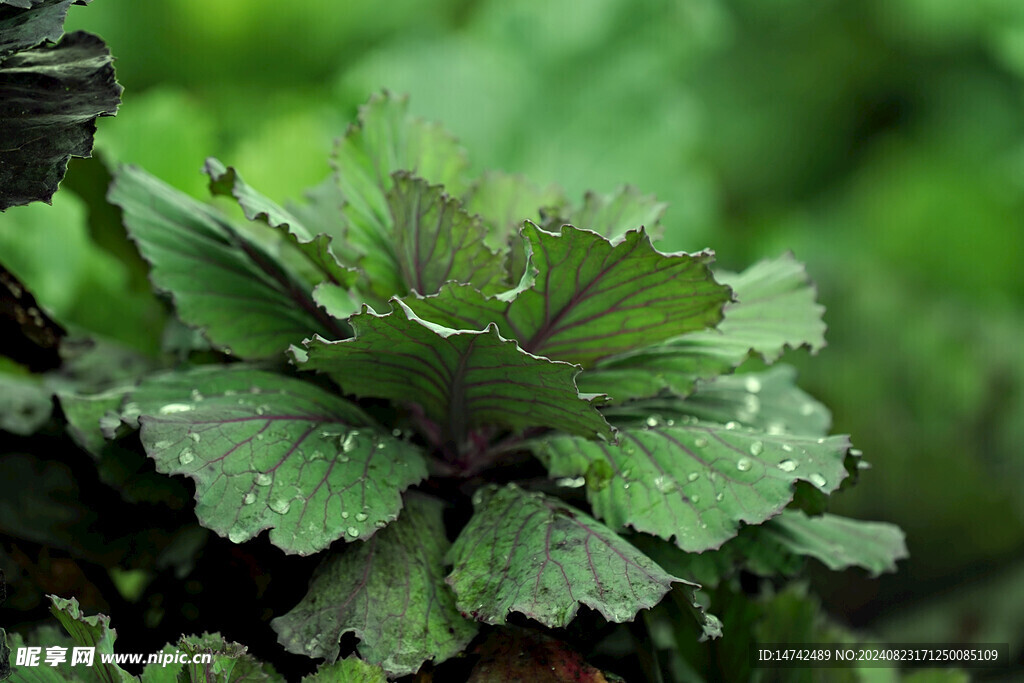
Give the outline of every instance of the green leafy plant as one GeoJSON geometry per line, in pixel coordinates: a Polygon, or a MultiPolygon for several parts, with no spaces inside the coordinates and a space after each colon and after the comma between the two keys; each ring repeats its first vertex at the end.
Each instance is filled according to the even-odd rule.
{"type": "MultiPolygon", "coordinates": [[[[372,98],[335,148],[334,174],[299,202],[283,208],[247,185],[237,171],[211,158],[205,168],[213,194],[235,201],[248,223],[192,199],[133,166],[119,168],[108,195],[181,324],[172,340],[180,363],[90,394],[64,390],[59,398],[73,438],[102,461],[135,435],[158,472],[192,480],[199,524],[238,545],[262,535],[287,556],[322,555],[303,599],[270,622],[281,648],[324,663],[318,674],[337,681],[436,675],[439,680],[505,681],[512,675],[555,681],[545,662],[555,659],[581,680],[612,680],[623,657],[639,663],[648,681],[692,671],[739,680],[752,675],[745,654],[713,672],[707,649],[731,629],[754,643],[762,615],[811,604],[806,630],[821,617],[799,583],[778,593],[750,577],[773,577],[780,587],[811,557],[834,569],[858,566],[879,574],[907,555],[901,532],[889,525],[844,519],[825,513],[828,496],[854,481],[864,464],[846,436],[829,435],[829,411],[795,385],[795,371],[773,364],[787,348],[824,346],[823,312],[803,267],[788,254],[734,274],[713,270],[714,253],[662,253],[653,246],[665,205],[628,187],[574,204],[557,191],[499,171],[472,178],[464,152],[443,129],[410,116],[405,101],[386,94],[372,98]]],[[[178,648],[226,653],[235,645],[217,635],[185,638],[178,648]]],[[[62,622],[73,607],[53,600],[62,622]]],[[[838,628],[829,638],[853,638],[838,628]]],[[[278,676],[267,664],[260,677],[278,676]]],[[[215,680],[237,680],[229,670],[215,680]]]]}

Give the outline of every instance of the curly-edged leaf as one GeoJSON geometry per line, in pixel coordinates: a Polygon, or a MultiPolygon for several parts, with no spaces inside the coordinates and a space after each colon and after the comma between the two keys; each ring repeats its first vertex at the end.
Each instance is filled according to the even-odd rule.
{"type": "Polygon", "coordinates": [[[594,232],[563,225],[559,233],[549,233],[527,222],[522,231],[531,248],[531,262],[537,273],[514,290],[489,298],[469,286],[446,285],[437,296],[405,299],[419,316],[450,327],[478,329],[495,322],[504,335],[515,339],[528,352],[589,367],[602,358],[714,325],[721,319],[721,308],[731,295],[728,288],[714,281],[708,266],[713,257],[712,252],[663,254],[654,249],[644,230],[629,232],[615,244],[594,232]]]}
{"type": "Polygon", "coordinates": [[[476,634],[477,625],[461,616],[454,603],[454,597],[444,581],[444,559],[449,547],[442,517],[443,503],[420,495],[409,495],[400,519],[366,542],[348,547],[345,552],[332,554],[315,572],[305,598],[290,612],[273,620],[272,625],[284,647],[293,653],[333,660],[339,655],[339,639],[343,634],[352,633],[360,640],[357,649],[361,659],[378,665],[394,676],[414,673],[426,661],[441,662],[459,653],[476,634]]]}
{"type": "Polygon", "coordinates": [[[597,232],[611,239],[618,237],[629,231],[643,227],[653,239],[658,239],[662,232],[660,221],[667,208],[667,203],[659,202],[654,195],[644,195],[636,187],[625,185],[608,194],[589,192],[585,194],[582,206],[560,215],[554,215],[545,220],[545,227],[554,228],[562,224],[569,224],[597,232]]]}
{"type": "Polygon", "coordinates": [[[122,166],[117,172],[107,199],[123,209],[125,226],[143,256],[151,265],[151,279],[157,288],[172,294],[179,317],[187,324],[201,328],[213,345],[242,357],[259,359],[276,357],[291,344],[317,332],[333,336],[345,336],[336,321],[319,308],[312,298],[311,289],[264,249],[235,230],[208,208],[136,167],[122,166]]]}
{"type": "Polygon", "coordinates": [[[826,326],[822,318],[824,307],[816,302],[816,290],[809,278],[803,265],[796,260],[790,252],[775,259],[760,261],[739,274],[715,273],[718,278],[734,289],[737,301],[726,306],[724,319],[715,331],[708,331],[691,336],[689,341],[729,347],[734,350],[738,358],[745,358],[748,351],[754,352],[770,363],[778,359],[786,348],[808,347],[813,353],[824,347],[826,326]]]}
{"type": "Polygon", "coordinates": [[[357,272],[353,269],[343,266],[335,256],[331,247],[331,237],[327,234],[315,234],[293,215],[249,186],[233,167],[227,167],[217,159],[211,157],[206,160],[204,171],[210,178],[210,190],[213,195],[231,196],[237,200],[246,218],[252,221],[262,221],[283,233],[313,267],[319,280],[346,288],[354,284],[357,272]]]}
{"type": "Polygon", "coordinates": [[[119,410],[126,396],[133,391],[134,386],[121,386],[97,394],[82,395],[69,391],[60,391],[57,395],[62,411],[67,422],[67,431],[75,443],[95,457],[99,458],[108,441],[117,437],[124,426],[120,419],[119,410]]]}
{"type": "MultiPolygon", "coordinates": [[[[362,256],[362,266],[374,276],[389,266],[397,269],[392,236],[393,221],[386,196],[393,186],[393,172],[406,171],[430,182],[444,185],[448,192],[457,196],[464,190],[462,176],[467,165],[465,154],[457,141],[436,124],[427,123],[408,114],[408,98],[396,98],[385,92],[371,98],[367,104],[360,108],[358,120],[338,143],[333,161],[337,174],[337,181],[345,202],[343,210],[346,221],[346,242],[362,256]]],[[[381,296],[383,301],[396,292],[389,292],[381,296]]],[[[378,287],[371,276],[370,285],[378,287]]]]}
{"type": "Polygon", "coordinates": [[[360,659],[356,657],[351,657],[323,665],[313,674],[303,677],[302,683],[387,683],[387,676],[383,669],[360,659]]]}
{"type": "Polygon", "coordinates": [[[14,52],[0,61],[0,211],[35,201],[49,201],[64,176],[69,158],[91,156],[97,117],[115,115],[120,103],[121,86],[117,84],[109,50],[100,38],[84,32],[67,34],[58,44],[14,52]]]}
{"type": "Polygon", "coordinates": [[[855,520],[828,514],[810,517],[799,510],[788,510],[764,526],[765,535],[773,539],[793,554],[814,557],[833,570],[840,570],[855,566],[865,568],[874,576],[887,572],[896,571],[896,561],[909,557],[903,532],[893,524],[855,520]]]}
{"type": "MultiPolygon", "coordinates": [[[[57,42],[63,34],[63,25],[69,8],[76,0],[1,0],[0,5],[0,61],[12,53],[36,46],[45,41],[57,42]]],[[[81,0],[78,0],[77,4],[87,4],[81,0]]]]}
{"type": "Polygon", "coordinates": [[[760,261],[740,274],[716,273],[716,278],[733,288],[736,301],[726,304],[723,319],[716,328],[694,332],[666,342],[602,361],[595,369],[582,373],[578,384],[586,391],[602,391],[617,401],[649,397],[666,390],[678,396],[685,396],[692,392],[698,380],[711,378],[727,372],[745,361],[751,352],[761,355],[767,363],[774,362],[787,347],[807,346],[814,352],[824,346],[825,325],[822,319],[823,307],[815,302],[816,292],[802,265],[788,253],[776,259],[760,261]]]}
{"type": "MultiPolygon", "coordinates": [[[[524,176],[497,171],[486,171],[472,186],[465,196],[465,210],[480,216],[487,229],[487,244],[497,250],[506,250],[511,240],[518,242],[518,232],[526,220],[540,224],[543,213],[558,215],[562,213],[567,201],[561,188],[556,185],[550,185],[542,188],[534,184],[524,176]]],[[[523,267],[508,269],[513,279],[517,279],[523,274],[523,267]]],[[[521,248],[511,250],[522,254],[521,248]]]]}
{"type": "Polygon", "coordinates": [[[161,473],[186,475],[196,481],[196,515],[203,525],[239,544],[270,528],[270,541],[288,553],[309,554],[321,550],[340,537],[348,541],[370,538],[380,527],[397,518],[401,505],[401,491],[427,477],[425,464],[416,446],[368,427],[369,421],[354,405],[303,381],[270,373],[229,366],[205,366],[194,370],[155,376],[143,382],[123,410],[140,418],[142,443],[161,473]]]}
{"type": "Polygon", "coordinates": [[[458,537],[448,554],[455,565],[447,580],[455,592],[459,609],[479,621],[492,624],[504,624],[510,612],[519,612],[549,627],[565,627],[572,621],[581,603],[594,609],[613,622],[631,621],[639,610],[655,606],[679,579],[668,573],[603,524],[554,497],[525,491],[512,484],[501,488],[491,486],[478,490],[474,497],[474,515],[458,537]]]}
{"type": "MultiPolygon", "coordinates": [[[[494,253],[485,243],[486,228],[478,217],[470,215],[456,198],[446,195],[442,186],[431,184],[406,172],[394,173],[394,184],[388,194],[388,202],[394,222],[394,242],[403,289],[391,292],[404,294],[411,290],[423,295],[435,294],[445,282],[452,281],[469,284],[482,291],[500,291],[504,278],[504,265],[499,254],[494,253]]],[[[374,281],[373,273],[369,272],[370,282],[374,281]]]]}
{"type": "Polygon", "coordinates": [[[186,656],[190,663],[183,664],[171,660],[167,663],[160,662],[148,664],[144,669],[142,679],[146,683],[283,683],[284,679],[269,663],[261,662],[248,653],[248,648],[240,644],[226,640],[220,633],[204,633],[200,635],[182,636],[174,647],[168,645],[162,651],[168,655],[186,656]],[[210,662],[194,661],[200,655],[209,655],[210,662]]]}
{"type": "Polygon", "coordinates": [[[724,426],[707,424],[663,425],[652,419],[650,428],[621,430],[618,445],[593,442],[569,436],[551,437],[535,443],[534,451],[547,464],[552,477],[585,476],[588,499],[596,515],[614,529],[628,527],[672,541],[688,553],[717,548],[737,534],[740,523],[759,524],[781,512],[794,498],[795,481],[807,481],[823,493],[833,493],[848,475],[844,460],[851,449],[847,436],[820,438],[767,434],[737,427],[734,422],[724,426]]]}
{"type": "Polygon", "coordinates": [[[130,682],[134,683],[137,679],[114,663],[103,663],[100,656],[113,654],[116,631],[110,627],[108,616],[100,614],[87,617],[81,612],[78,602],[75,598],[65,599],[50,594],[51,606],[50,610],[78,646],[95,648],[94,673],[99,680],[111,683],[122,682],[126,683],[130,682]]]}
{"type": "Polygon", "coordinates": [[[420,319],[402,301],[396,301],[398,309],[382,316],[366,309],[349,320],[355,335],[352,339],[334,342],[318,338],[306,343],[307,351],[294,353],[303,368],[328,372],[346,393],[419,404],[427,417],[440,427],[442,443],[461,440],[468,431],[486,425],[500,425],[516,429],[534,426],[550,426],[587,437],[597,435],[612,438],[612,431],[591,402],[595,399],[578,395],[573,379],[580,369],[570,364],[552,361],[523,352],[515,342],[503,338],[492,324],[482,331],[449,329],[420,319]]]}
{"type": "Polygon", "coordinates": [[[709,381],[699,383],[696,392],[682,400],[674,396],[658,397],[633,401],[605,409],[604,416],[615,424],[635,422],[644,423],[653,416],[656,421],[671,419],[675,421],[689,417],[697,418],[703,421],[720,423],[737,422],[746,426],[773,434],[797,434],[823,437],[828,433],[831,422],[831,415],[826,407],[795,385],[796,371],[791,366],[779,365],[762,372],[745,373],[740,375],[724,375],[709,381]]]}
{"type": "Polygon", "coordinates": [[[610,674],[606,674],[587,663],[583,656],[563,642],[538,633],[522,629],[501,629],[493,632],[477,649],[481,659],[474,668],[467,683],[506,683],[511,682],[552,683],[563,683],[569,681],[580,683],[611,683],[622,679],[610,674]]]}

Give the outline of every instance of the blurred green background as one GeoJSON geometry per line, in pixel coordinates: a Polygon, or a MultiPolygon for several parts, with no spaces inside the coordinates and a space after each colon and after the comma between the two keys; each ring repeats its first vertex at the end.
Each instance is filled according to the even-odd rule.
{"type": "MultiPolygon", "coordinates": [[[[894,641],[968,640],[1024,644],[1024,277],[1020,263],[1024,257],[1024,4],[1017,0],[459,0],[393,0],[387,5],[313,0],[295,4],[269,0],[100,0],[71,10],[67,29],[91,29],[109,42],[125,92],[119,116],[100,121],[96,149],[105,160],[136,163],[196,197],[207,197],[200,166],[209,154],[237,167],[250,183],[278,201],[297,195],[326,176],[331,143],[371,93],[382,88],[411,95],[412,111],[442,123],[462,139],[477,170],[498,168],[561,184],[572,196],[629,182],[669,203],[663,250],[715,248],[721,267],[734,269],[790,249],[806,263],[827,308],[830,347],[816,357],[791,352],[804,386],[834,410],[835,431],[849,433],[873,465],[857,487],[835,498],[834,512],[902,525],[912,556],[897,573],[871,582],[858,572],[814,577],[830,612],[849,625],[872,629],[894,641]]],[[[0,218],[0,253],[58,319],[95,330],[143,350],[157,349],[160,314],[136,269],[119,257],[101,211],[82,200],[101,191],[94,162],[75,162],[53,208],[37,205],[13,209],[0,218]],[[120,310],[112,310],[109,297],[127,291],[120,310]]]]}

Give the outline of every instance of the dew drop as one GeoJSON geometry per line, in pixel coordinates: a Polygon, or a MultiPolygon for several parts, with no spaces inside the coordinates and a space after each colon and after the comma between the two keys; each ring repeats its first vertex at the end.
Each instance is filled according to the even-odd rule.
{"type": "Polygon", "coordinates": [[[737,462],[737,469],[740,471],[746,471],[750,470],[752,462],[749,459],[744,457],[745,458],[740,458],[737,462]]]}
{"type": "Polygon", "coordinates": [[[346,529],[348,530],[347,531],[348,535],[354,538],[358,537],[360,533],[358,529],[352,526],[351,526],[346,529]]]}
{"type": "Polygon", "coordinates": [[[700,476],[701,475],[697,472],[692,472],[687,475],[687,477],[688,481],[692,482],[697,480],[700,476]]]}
{"type": "Polygon", "coordinates": [[[825,487],[828,481],[819,473],[812,473],[809,477],[810,481],[816,486],[820,488],[825,487]]]}
{"type": "Polygon", "coordinates": [[[759,456],[763,451],[764,446],[763,442],[759,441],[755,441],[749,446],[750,453],[754,456],[759,456]]]}
{"type": "Polygon", "coordinates": [[[666,420],[666,425],[669,427],[671,427],[675,425],[675,420],[671,419],[667,419],[669,420],[666,420]]]}
{"type": "Polygon", "coordinates": [[[786,425],[781,422],[772,422],[767,425],[767,433],[771,435],[780,435],[785,433],[786,429],[786,425]]]}
{"type": "Polygon", "coordinates": [[[730,421],[726,423],[725,428],[728,430],[732,430],[736,429],[739,425],[736,421],[730,421]]]}
{"type": "Polygon", "coordinates": [[[193,406],[181,403],[173,403],[162,406],[159,410],[159,414],[163,415],[187,412],[193,410],[193,406]]]}
{"type": "Polygon", "coordinates": [[[387,526],[387,522],[383,520],[379,520],[375,522],[374,526],[379,529],[383,529],[387,526]]]}
{"type": "Polygon", "coordinates": [[[254,492],[249,492],[244,496],[243,503],[245,505],[251,505],[256,501],[257,497],[254,492]]]}
{"type": "Polygon", "coordinates": [[[698,448],[705,448],[708,444],[708,440],[703,437],[698,437],[694,442],[694,446],[698,448]]]}
{"type": "Polygon", "coordinates": [[[745,380],[744,385],[746,390],[752,394],[757,393],[761,390],[762,386],[761,381],[756,377],[752,376],[748,376],[745,380]]]}
{"type": "Polygon", "coordinates": [[[201,401],[205,398],[198,389],[192,389],[190,393],[192,400],[197,401],[201,401]]]}
{"type": "Polygon", "coordinates": [[[161,450],[166,448],[171,445],[171,442],[166,440],[162,440],[154,443],[153,446],[154,449],[161,450]]]}
{"type": "Polygon", "coordinates": [[[346,435],[342,440],[340,445],[341,445],[343,452],[348,453],[352,451],[356,446],[356,436],[358,436],[358,430],[353,430],[346,435]]]}
{"type": "Polygon", "coordinates": [[[385,447],[385,443],[381,442],[378,442],[376,445],[376,449],[379,450],[383,450],[385,447]]]}
{"type": "Polygon", "coordinates": [[[315,636],[309,640],[305,646],[305,650],[308,652],[313,652],[318,648],[320,644],[320,640],[318,636],[315,636]]]}
{"type": "Polygon", "coordinates": [[[367,520],[369,516],[365,513],[361,512],[355,515],[355,520],[359,522],[363,522],[367,520]]]}
{"type": "Polygon", "coordinates": [[[722,492],[718,492],[715,497],[716,501],[721,502],[724,500],[724,493],[722,492]]]}
{"type": "Polygon", "coordinates": [[[825,438],[820,438],[818,439],[817,439],[816,443],[820,444],[824,444],[826,440],[825,438]]]}
{"type": "Polygon", "coordinates": [[[178,460],[181,465],[188,465],[194,461],[195,455],[191,448],[185,448],[180,452],[178,460]]]}
{"type": "Polygon", "coordinates": [[[286,514],[290,509],[291,501],[283,498],[276,498],[271,501],[269,505],[270,509],[279,514],[286,514]]]}
{"type": "Polygon", "coordinates": [[[257,415],[263,415],[267,412],[268,408],[268,407],[264,405],[261,405],[256,407],[255,411],[257,415]]]}
{"type": "Polygon", "coordinates": [[[662,475],[660,475],[654,478],[654,485],[661,493],[670,493],[676,489],[676,483],[669,477],[662,475]]]}
{"type": "Polygon", "coordinates": [[[660,424],[659,418],[656,416],[648,416],[645,421],[646,425],[651,428],[656,427],[660,424]]]}
{"type": "Polygon", "coordinates": [[[263,433],[260,433],[256,435],[256,440],[259,441],[263,441],[264,439],[265,438],[263,433]]]}
{"type": "Polygon", "coordinates": [[[859,457],[863,456],[863,451],[859,449],[850,449],[849,453],[850,455],[855,457],[859,457]]]}
{"type": "Polygon", "coordinates": [[[628,489],[630,488],[630,484],[629,482],[625,482],[623,485],[623,489],[629,490],[628,489]]]}
{"type": "Polygon", "coordinates": [[[312,461],[324,459],[324,453],[319,450],[315,450],[309,455],[309,460],[312,461]]]}
{"type": "Polygon", "coordinates": [[[759,411],[761,406],[759,398],[755,395],[749,394],[744,397],[744,406],[749,413],[755,414],[759,411]]]}
{"type": "Polygon", "coordinates": [[[626,468],[628,469],[624,469],[621,473],[621,477],[624,479],[629,478],[631,475],[631,469],[626,468]]]}
{"type": "Polygon", "coordinates": [[[236,528],[232,528],[228,534],[228,538],[232,543],[240,544],[247,540],[248,534],[244,529],[236,528]]]}
{"type": "Polygon", "coordinates": [[[396,438],[400,438],[402,436],[402,432],[400,429],[396,428],[392,430],[392,436],[396,438]]]}
{"type": "Polygon", "coordinates": [[[702,522],[699,526],[703,529],[707,529],[708,528],[708,524],[706,522],[702,522]]]}
{"type": "Polygon", "coordinates": [[[348,519],[350,515],[351,514],[347,511],[342,511],[341,514],[342,519],[348,519]]]}
{"type": "Polygon", "coordinates": [[[692,503],[696,504],[700,502],[700,496],[698,495],[692,495],[690,498],[692,502],[692,503]]]}
{"type": "Polygon", "coordinates": [[[272,476],[267,473],[258,473],[254,479],[255,484],[259,486],[269,486],[272,482],[272,476]]]}
{"type": "Polygon", "coordinates": [[[342,463],[346,463],[350,461],[350,457],[347,455],[343,453],[342,453],[337,456],[337,461],[342,463]]]}
{"type": "Polygon", "coordinates": [[[792,445],[788,444],[782,444],[782,449],[787,452],[791,452],[794,450],[793,449],[792,445]]]}
{"type": "Polygon", "coordinates": [[[564,477],[556,480],[556,484],[561,487],[570,488],[581,488],[586,482],[584,477],[579,476],[577,477],[564,477]]]}
{"type": "Polygon", "coordinates": [[[197,432],[193,432],[189,435],[193,442],[194,442],[198,443],[201,439],[201,435],[197,432]]]}
{"type": "Polygon", "coordinates": [[[782,471],[787,472],[791,472],[795,470],[798,466],[797,462],[791,459],[785,459],[778,463],[777,467],[782,471]]]}

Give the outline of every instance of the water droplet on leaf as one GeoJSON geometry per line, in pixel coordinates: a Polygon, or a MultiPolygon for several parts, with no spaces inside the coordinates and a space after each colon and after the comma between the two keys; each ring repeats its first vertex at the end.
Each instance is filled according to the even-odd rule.
{"type": "Polygon", "coordinates": [[[251,505],[256,501],[257,497],[254,492],[248,492],[243,499],[243,505],[251,505]]]}
{"type": "Polygon", "coordinates": [[[359,522],[363,522],[367,520],[369,516],[365,513],[361,512],[355,515],[355,520],[359,522]]]}
{"type": "Polygon", "coordinates": [[[752,376],[748,376],[745,380],[744,385],[746,390],[751,393],[757,393],[761,390],[762,386],[761,381],[756,377],[752,376]]]}
{"type": "Polygon", "coordinates": [[[354,527],[350,526],[347,530],[348,535],[354,538],[358,537],[360,533],[358,529],[354,527]]]}
{"type": "Polygon", "coordinates": [[[752,462],[749,459],[744,457],[745,458],[740,458],[737,462],[737,469],[740,471],[746,471],[750,470],[752,462]]]}
{"type": "Polygon", "coordinates": [[[749,446],[750,453],[754,456],[759,456],[763,451],[764,446],[763,442],[759,441],[755,441],[749,446]]]}
{"type": "Polygon", "coordinates": [[[181,465],[188,465],[195,460],[195,455],[191,448],[185,448],[180,452],[178,460],[181,465]]]}
{"type": "Polygon", "coordinates": [[[254,478],[255,484],[259,486],[267,486],[271,484],[273,479],[271,475],[267,473],[258,473],[254,478]]]}
{"type": "Polygon", "coordinates": [[[162,406],[159,410],[159,414],[163,415],[187,412],[193,410],[193,406],[181,403],[173,403],[162,406]]]}
{"type": "Polygon", "coordinates": [[[810,481],[816,486],[820,488],[825,487],[827,483],[827,481],[824,476],[819,473],[812,473],[809,477],[810,481]]]}
{"type": "Polygon", "coordinates": [[[270,509],[279,514],[286,514],[290,509],[291,501],[283,498],[276,498],[271,501],[269,505],[270,509]]]}
{"type": "Polygon", "coordinates": [[[777,467],[781,470],[785,472],[791,472],[795,470],[798,466],[797,462],[791,459],[785,459],[778,463],[777,467]]]}
{"type": "Polygon", "coordinates": [[[201,439],[201,435],[200,434],[196,432],[192,432],[189,436],[193,441],[198,443],[201,439]]]}
{"type": "Polygon", "coordinates": [[[697,448],[705,448],[708,444],[708,440],[703,437],[697,437],[694,442],[694,446],[697,448]]]}

